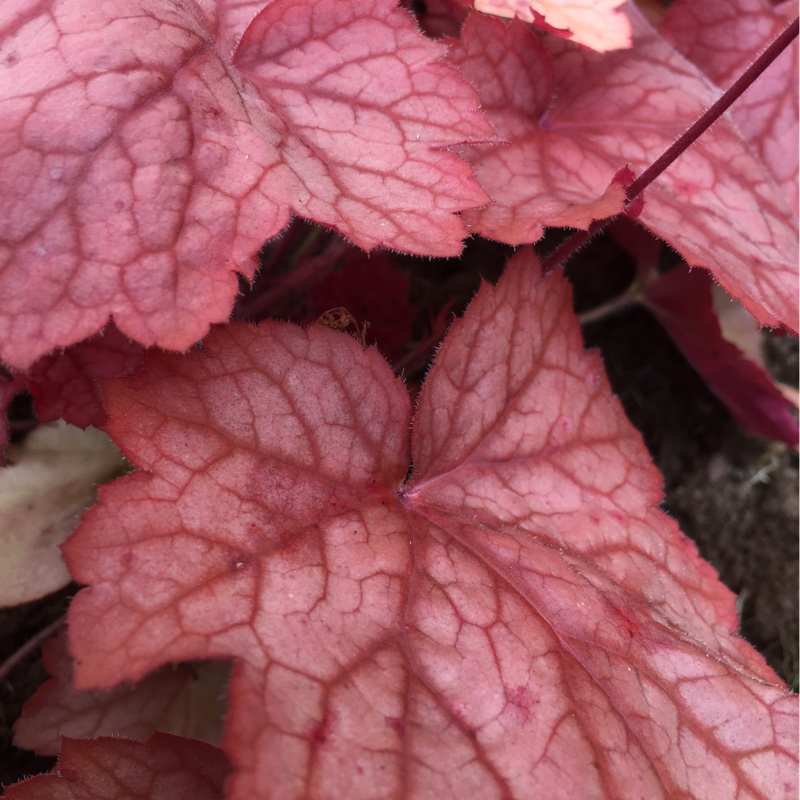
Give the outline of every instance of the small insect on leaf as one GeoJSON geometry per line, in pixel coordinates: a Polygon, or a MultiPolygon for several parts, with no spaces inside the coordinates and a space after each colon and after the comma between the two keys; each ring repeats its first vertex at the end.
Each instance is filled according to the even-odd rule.
{"type": "Polygon", "coordinates": [[[352,334],[365,351],[368,346],[366,340],[367,330],[370,324],[369,321],[365,321],[360,325],[354,316],[345,307],[335,307],[322,313],[319,317],[317,321],[322,324],[337,330],[343,331],[352,325],[354,329],[352,334]]]}

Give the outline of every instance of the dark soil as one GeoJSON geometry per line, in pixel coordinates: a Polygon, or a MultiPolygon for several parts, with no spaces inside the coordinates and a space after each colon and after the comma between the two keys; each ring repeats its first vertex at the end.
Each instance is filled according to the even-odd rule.
{"type": "MultiPolygon", "coordinates": [[[[798,680],[798,454],[784,445],[748,436],[731,417],[723,405],[712,395],[648,312],[636,308],[614,319],[590,326],[585,335],[586,342],[602,348],[609,376],[632,421],[639,428],[665,480],[665,510],[678,521],[683,531],[697,543],[700,553],[716,567],[723,582],[737,594],[742,636],[763,653],[772,668],[796,691],[798,680]]],[[[793,386],[797,383],[797,340],[783,337],[771,349],[774,370],[793,386]]]]}
{"type": "MultiPolygon", "coordinates": [[[[641,432],[665,480],[665,509],[678,520],[684,532],[696,541],[703,556],[717,568],[723,581],[738,595],[742,635],[763,653],[772,667],[796,691],[798,679],[798,454],[783,445],[753,438],[742,431],[647,312],[636,308],[585,327],[586,345],[601,348],[612,383],[633,422],[641,432]]],[[[413,274],[411,299],[418,308],[434,311],[455,297],[464,303],[477,287],[478,273],[495,280],[507,250],[480,242],[472,244],[468,261],[403,261],[413,274]]],[[[8,785],[27,775],[47,770],[53,762],[13,748],[10,729],[24,702],[46,677],[37,651],[17,666],[0,686],[0,783],[8,785]]],[[[595,305],[619,293],[630,279],[631,265],[603,245],[579,256],[568,272],[577,286],[576,303],[580,309],[595,305]]],[[[0,612],[0,663],[64,611],[75,586],[55,596],[20,608],[0,612]]],[[[769,342],[771,368],[786,383],[797,385],[797,340],[787,337],[769,342]]]]}

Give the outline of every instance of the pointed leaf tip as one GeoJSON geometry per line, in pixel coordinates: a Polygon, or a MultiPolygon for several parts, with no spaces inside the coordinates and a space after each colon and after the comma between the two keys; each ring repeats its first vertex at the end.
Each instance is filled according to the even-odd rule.
{"type": "Polygon", "coordinates": [[[515,255],[497,286],[484,286],[444,342],[420,396],[411,438],[408,393],[375,350],[320,325],[305,331],[289,324],[232,325],[211,333],[206,351],[183,356],[149,353],[141,374],[108,384],[109,430],[141,471],[110,485],[64,549],[74,576],[89,587],[77,595],[69,615],[78,686],[108,685],[171,660],[217,657],[234,659],[224,744],[234,766],[227,797],[238,800],[265,794],[311,795],[319,789],[337,797],[409,796],[605,797],[683,797],[706,800],[778,796],[796,781],[796,701],[751,647],[731,634],[737,623],[733,596],[659,508],[660,478],[609,388],[597,353],[584,353],[567,283],[557,274],[543,278],[530,250],[515,255]]]}
{"type": "Polygon", "coordinates": [[[249,20],[241,4],[198,15],[189,5],[151,0],[95,2],[66,0],[49,9],[39,8],[0,40],[7,70],[0,90],[5,136],[0,165],[0,235],[5,247],[0,276],[0,359],[24,369],[44,353],[96,334],[112,315],[119,330],[141,344],[182,351],[205,334],[211,323],[227,321],[238,288],[237,274],[253,277],[258,249],[286,225],[292,211],[337,230],[365,249],[381,246],[426,255],[458,255],[466,231],[456,212],[488,202],[469,165],[446,148],[492,135],[473,89],[443,58],[445,50],[419,33],[412,18],[389,0],[342,3],[331,0],[274,0],[241,32],[233,29],[249,20]],[[227,45],[241,33],[241,39],[229,62],[227,45]]]}
{"type": "MultiPolygon", "coordinates": [[[[471,146],[466,154],[494,204],[463,213],[466,222],[478,233],[513,245],[537,241],[545,225],[587,228],[593,219],[620,212],[624,198],[618,194],[618,207],[613,209],[614,174],[627,163],[639,175],[661,156],[719,97],[704,75],[654,31],[631,3],[624,9],[634,28],[634,47],[628,50],[599,55],[552,36],[538,39],[523,26],[472,16],[450,56],[481,94],[487,117],[506,145],[471,146]]],[[[705,268],[764,325],[796,328],[798,312],[797,224],[790,208],[761,161],[733,127],[722,118],[708,130],[648,187],[639,221],[679,252],[690,265],[705,268]]]]}

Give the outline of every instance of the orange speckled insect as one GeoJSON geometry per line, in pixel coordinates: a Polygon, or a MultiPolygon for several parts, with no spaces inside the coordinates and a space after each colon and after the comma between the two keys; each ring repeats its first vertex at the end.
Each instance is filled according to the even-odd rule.
{"type": "Polygon", "coordinates": [[[352,334],[356,340],[360,343],[363,349],[367,350],[366,334],[370,323],[366,320],[360,325],[354,316],[345,307],[336,307],[323,312],[318,319],[318,322],[334,329],[343,331],[352,325],[355,329],[352,334]]]}

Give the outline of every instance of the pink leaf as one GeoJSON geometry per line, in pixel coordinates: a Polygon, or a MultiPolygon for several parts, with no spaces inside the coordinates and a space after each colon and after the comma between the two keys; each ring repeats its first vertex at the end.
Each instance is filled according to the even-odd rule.
{"type": "Polygon", "coordinates": [[[631,26],[624,14],[617,11],[625,0],[474,0],[476,11],[508,18],[516,17],[526,22],[530,22],[599,52],[631,47],[631,26]]]}
{"type": "MultiPolygon", "coordinates": [[[[599,55],[549,36],[543,46],[524,27],[474,16],[465,24],[461,46],[453,50],[452,59],[483,96],[483,106],[498,135],[511,145],[470,149],[477,177],[496,202],[484,209],[465,212],[464,218],[478,232],[514,245],[539,238],[542,225],[569,225],[586,228],[591,219],[609,211],[592,205],[605,197],[615,173],[627,163],[638,174],[659,156],[717,97],[705,78],[650,29],[630,3],[625,9],[634,26],[634,49],[599,55]]],[[[763,324],[796,327],[798,286],[796,227],[791,212],[764,167],[728,123],[720,119],[647,190],[640,221],[679,252],[691,266],[703,266],[763,324]]]]}
{"type": "Polygon", "coordinates": [[[156,734],[145,743],[116,738],[90,740],[64,739],[61,754],[53,773],[34,777],[6,789],[4,797],[10,800],[147,800],[221,800],[228,766],[220,750],[205,744],[164,734],[156,734]]]}
{"type": "Polygon", "coordinates": [[[127,376],[135,372],[142,360],[142,348],[120,333],[113,325],[109,324],[105,330],[61,353],[44,356],[32,365],[28,372],[29,390],[34,397],[36,413],[40,423],[62,419],[74,425],[84,428],[88,426],[102,427],[107,419],[102,404],[98,381],[103,378],[127,376]]]}
{"type": "Polygon", "coordinates": [[[531,122],[543,117],[552,103],[555,77],[551,61],[541,44],[520,22],[509,25],[472,15],[463,27],[461,43],[452,46],[449,58],[481,93],[483,109],[498,134],[508,145],[475,147],[467,151],[482,184],[495,202],[485,208],[465,213],[464,218],[480,234],[512,245],[536,241],[543,233],[543,226],[566,226],[586,229],[595,220],[620,213],[624,207],[625,193],[613,180],[616,170],[607,169],[607,164],[581,156],[571,137],[545,131],[531,122]]]}
{"type": "Polygon", "coordinates": [[[25,704],[22,715],[14,724],[14,745],[45,755],[57,755],[61,745],[61,736],[86,739],[112,735],[144,740],[157,731],[181,735],[215,744],[219,742],[223,710],[218,698],[220,690],[224,689],[224,677],[220,679],[218,664],[215,672],[203,664],[200,669],[185,665],[170,666],[159,669],[134,686],[124,685],[100,692],[89,691],[79,692],[72,689],[72,660],[66,650],[66,636],[63,630],[46,642],[42,649],[44,665],[51,678],[25,704]],[[199,689],[204,689],[208,699],[198,698],[199,689]],[[212,691],[200,685],[202,680],[212,691]]]}
{"type": "Polygon", "coordinates": [[[143,344],[183,350],[203,335],[211,323],[227,320],[238,288],[236,273],[252,278],[259,247],[287,224],[291,211],[339,230],[364,249],[382,246],[431,255],[458,255],[465,230],[454,212],[487,202],[468,165],[443,148],[490,135],[473,91],[451,67],[439,61],[446,51],[419,34],[412,18],[389,0],[274,0],[248,25],[233,55],[229,50],[255,6],[204,2],[201,17],[194,2],[65,0],[52,7],[15,0],[4,7],[5,35],[0,44],[5,71],[0,96],[4,131],[0,160],[0,354],[12,366],[24,368],[50,349],[69,345],[99,331],[112,315],[119,331],[143,344]]]}
{"type": "Polygon", "coordinates": [[[798,444],[798,424],[781,392],[764,368],[746,356],[734,345],[724,339],[713,307],[711,278],[705,270],[689,270],[681,266],[668,272],[649,284],[645,293],[645,302],[710,388],[725,404],[744,428],[755,435],[775,439],[796,448],[798,444]]]}
{"type": "Polygon", "coordinates": [[[373,348],[365,351],[352,338],[317,325],[307,331],[274,321],[215,329],[199,351],[183,356],[149,352],[142,373],[107,384],[108,430],[140,470],[101,490],[101,500],[64,548],[74,577],[91,587],[78,594],[69,613],[77,687],[106,687],[141,676],[171,659],[234,657],[224,747],[236,764],[228,797],[534,797],[761,798],[789,796],[797,784],[797,703],[757,653],[731,633],[738,625],[732,597],[671,519],[659,511],[660,478],[608,386],[597,354],[584,354],[568,286],[559,275],[543,279],[530,251],[516,255],[495,289],[484,285],[462,320],[454,324],[422,389],[409,451],[410,402],[405,388],[373,348]]]}
{"type": "MultiPolygon", "coordinates": [[[[767,0],[710,0],[700,3],[681,0],[670,6],[660,29],[664,36],[721,88],[727,89],[752,62],[755,55],[765,48],[797,14],[797,2],[772,3],[767,0]]],[[[745,138],[753,144],[762,161],[769,169],[797,214],[798,207],[798,56],[800,49],[796,40],[742,96],[729,112],[745,138]]]]}

